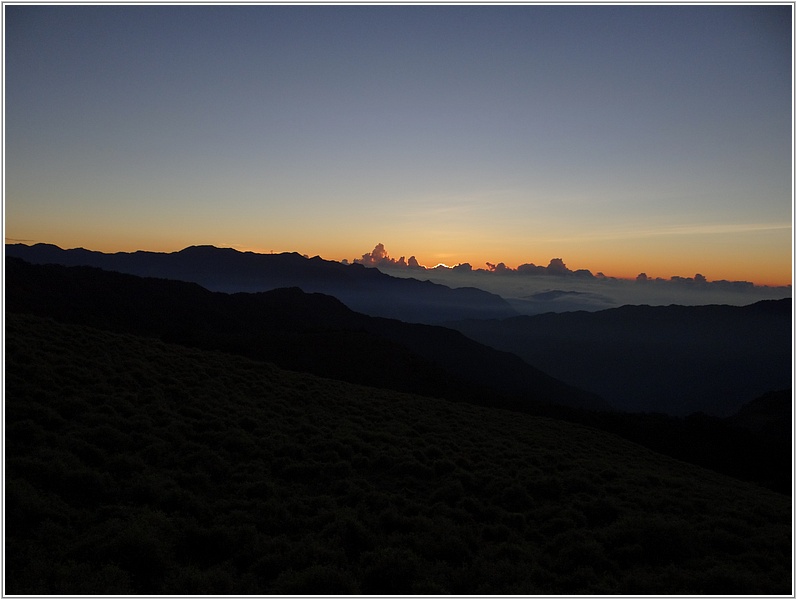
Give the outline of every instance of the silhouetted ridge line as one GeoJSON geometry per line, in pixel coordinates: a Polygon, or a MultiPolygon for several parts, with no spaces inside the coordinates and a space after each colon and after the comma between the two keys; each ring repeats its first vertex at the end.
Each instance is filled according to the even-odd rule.
{"type": "Polygon", "coordinates": [[[742,404],[764,393],[790,386],[792,369],[791,350],[792,311],[791,299],[761,301],[745,306],[715,305],[691,306],[674,305],[664,306],[632,305],[592,312],[551,313],[498,320],[467,320],[447,324],[479,342],[513,353],[557,378],[600,395],[619,408],[630,411],[653,411],[682,416],[699,411],[726,417],[740,408],[742,404]]]}
{"type": "Polygon", "coordinates": [[[32,265],[11,257],[6,262],[6,314],[29,313],[96,328],[148,336],[200,349],[215,350],[273,362],[285,368],[367,385],[572,421],[610,431],[657,451],[789,494],[791,489],[790,429],[785,436],[741,430],[744,425],[699,415],[685,419],[656,415],[623,414],[574,408],[604,406],[595,397],[554,380],[510,354],[494,351],[445,328],[369,317],[354,312],[332,297],[287,288],[261,293],[216,294],[194,284],[115,273],[94,268],[32,265]]]}
{"type": "Polygon", "coordinates": [[[787,441],[791,439],[791,434],[793,410],[793,398],[791,389],[784,389],[770,392],[745,404],[738,412],[726,419],[728,423],[754,432],[758,432],[787,441]]]}
{"type": "Polygon", "coordinates": [[[361,265],[346,265],[318,257],[306,258],[296,253],[260,254],[210,246],[192,246],[175,253],[137,252],[108,254],[81,249],[65,250],[49,244],[8,244],[5,256],[15,256],[36,264],[58,264],[66,266],[91,266],[141,276],[158,277],[197,283],[212,291],[235,292],[255,292],[294,286],[309,292],[318,292],[335,296],[352,309],[370,315],[431,324],[466,318],[502,318],[517,315],[516,311],[500,296],[474,288],[452,288],[427,281],[393,277],[361,265]]]}
{"type": "Polygon", "coordinates": [[[206,349],[222,350],[274,362],[284,367],[363,384],[523,410],[537,403],[558,403],[588,408],[609,407],[598,397],[558,382],[515,356],[489,348],[445,328],[366,316],[352,311],[335,298],[321,294],[308,294],[296,287],[257,293],[228,294],[208,291],[196,284],[153,278],[145,278],[88,267],[64,267],[57,265],[32,265],[9,256],[6,261],[6,310],[52,317],[59,320],[149,336],[206,349]]]}

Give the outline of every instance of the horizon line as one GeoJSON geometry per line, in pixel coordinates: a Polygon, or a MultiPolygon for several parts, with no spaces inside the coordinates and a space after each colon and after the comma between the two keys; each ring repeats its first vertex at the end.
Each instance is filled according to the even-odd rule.
{"type": "MultiPolygon", "coordinates": [[[[329,259],[317,254],[313,256],[294,250],[273,250],[266,251],[259,248],[237,244],[224,245],[208,244],[191,244],[176,250],[167,251],[147,250],[121,250],[110,252],[89,249],[82,246],[66,248],[50,242],[43,242],[30,239],[5,237],[6,243],[20,243],[27,246],[43,245],[55,247],[63,251],[82,250],[104,254],[132,254],[138,252],[148,252],[156,254],[173,254],[192,248],[208,247],[222,250],[229,249],[243,254],[247,253],[262,255],[297,254],[307,259],[316,258],[345,265],[359,264],[367,268],[379,268],[380,265],[369,265],[361,262],[362,258],[356,259],[329,259]],[[28,244],[22,242],[33,242],[28,244]]],[[[553,260],[564,260],[559,257],[551,258],[547,267],[529,262],[520,264],[514,268],[507,266],[501,261],[494,265],[504,264],[504,269],[498,271],[481,267],[475,268],[468,262],[460,262],[452,266],[439,263],[432,267],[418,263],[418,266],[397,265],[397,260],[387,255],[382,259],[388,262],[383,268],[404,271],[432,272],[442,270],[451,271],[460,266],[469,265],[472,269],[462,269],[457,272],[487,273],[499,276],[506,272],[524,275],[518,271],[519,266],[530,265],[545,270],[553,260]]],[[[637,275],[627,277],[607,275],[601,271],[594,273],[588,269],[571,269],[565,265],[569,274],[585,271],[592,275],[592,279],[632,282],[640,275],[646,275],[649,282],[670,282],[678,279],[693,280],[698,272],[690,276],[672,275],[668,277],[654,276],[647,276],[644,270],[637,275]]],[[[787,283],[776,284],[770,283],[760,283],[744,280],[723,279],[706,279],[707,283],[721,282],[740,283],[749,283],[755,287],[778,288],[793,288],[793,280],[787,283]]],[[[551,273],[536,276],[555,277],[558,275],[551,273]]],[[[485,265],[494,264],[487,261],[485,265]]]]}

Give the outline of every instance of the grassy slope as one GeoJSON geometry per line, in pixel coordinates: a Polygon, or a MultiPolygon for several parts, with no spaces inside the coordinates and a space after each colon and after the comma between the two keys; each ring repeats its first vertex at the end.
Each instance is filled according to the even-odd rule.
{"type": "Polygon", "coordinates": [[[6,314],[6,594],[170,593],[191,594],[387,593],[530,594],[538,593],[791,594],[791,499],[657,454],[608,434],[555,420],[362,387],[285,371],[264,363],[19,315],[6,314]]]}

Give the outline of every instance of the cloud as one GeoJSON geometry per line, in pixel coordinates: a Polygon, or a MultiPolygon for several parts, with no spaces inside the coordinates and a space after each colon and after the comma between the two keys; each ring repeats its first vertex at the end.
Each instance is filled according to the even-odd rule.
{"type": "Polygon", "coordinates": [[[490,272],[502,274],[512,271],[514,271],[510,268],[506,267],[505,263],[501,262],[497,264],[492,263],[488,262],[486,264],[490,272]]]}
{"type": "Polygon", "coordinates": [[[618,304],[611,296],[596,292],[572,290],[544,289],[522,297],[508,299],[511,305],[522,314],[538,314],[546,312],[558,312],[582,310],[591,311],[614,307],[618,304]]]}
{"type": "Polygon", "coordinates": [[[642,271],[633,281],[604,275],[601,271],[595,274],[587,269],[570,269],[561,257],[551,258],[547,266],[540,266],[530,262],[522,264],[515,268],[508,267],[504,262],[485,262],[486,268],[474,269],[470,263],[463,263],[450,267],[441,264],[431,269],[420,264],[413,255],[406,261],[404,255],[398,259],[391,258],[382,243],[378,243],[372,251],[353,261],[371,267],[381,267],[391,269],[410,269],[434,273],[442,277],[448,274],[468,277],[485,275],[488,279],[513,281],[518,282],[525,279],[539,279],[540,285],[557,281],[556,285],[564,285],[565,280],[572,286],[621,284],[630,285],[638,290],[642,290],[644,286],[660,292],[666,288],[673,291],[694,292],[722,292],[745,293],[755,290],[762,292],[768,290],[776,296],[791,295],[791,286],[775,287],[759,286],[747,281],[710,280],[699,272],[692,277],[674,276],[669,278],[651,277],[642,271]]]}
{"type": "Polygon", "coordinates": [[[355,261],[367,266],[375,266],[382,262],[388,256],[384,246],[382,243],[378,243],[375,247],[372,252],[368,253],[362,255],[361,259],[355,259],[355,261]]]}
{"type": "Polygon", "coordinates": [[[740,292],[751,291],[755,289],[768,289],[785,291],[790,289],[791,286],[772,287],[768,286],[757,286],[753,283],[748,281],[709,280],[703,275],[698,273],[691,277],[673,276],[668,279],[659,277],[655,278],[648,277],[645,273],[641,273],[636,277],[635,282],[639,284],[666,286],[697,291],[701,290],[712,291],[740,292]]]}
{"type": "MultiPolygon", "coordinates": [[[[415,256],[411,256],[407,261],[403,255],[397,260],[390,257],[383,243],[377,243],[373,250],[352,261],[370,267],[376,267],[423,270],[445,270],[457,272],[488,272],[500,275],[542,275],[564,277],[572,276],[591,279],[595,277],[589,270],[585,269],[572,270],[567,267],[562,258],[552,258],[547,267],[537,266],[532,263],[521,264],[517,269],[510,268],[503,262],[496,263],[486,262],[486,269],[474,269],[470,263],[463,263],[450,267],[441,264],[431,268],[419,264],[415,256]]],[[[348,261],[344,259],[344,263],[348,265],[348,261]]]]}
{"type": "Polygon", "coordinates": [[[407,261],[403,255],[398,260],[390,258],[383,243],[378,243],[370,253],[363,254],[360,259],[354,259],[353,262],[361,264],[365,266],[374,267],[387,267],[417,269],[426,269],[422,265],[421,266],[413,255],[407,261]]]}
{"type": "MultiPolygon", "coordinates": [[[[450,267],[441,264],[431,268],[419,264],[415,256],[411,256],[407,261],[403,255],[398,260],[390,257],[383,243],[377,243],[373,250],[352,261],[369,267],[402,268],[422,270],[446,270],[458,272],[466,272],[485,271],[485,269],[474,269],[470,263],[463,263],[450,267]]],[[[587,278],[594,278],[593,274],[587,269],[570,270],[561,258],[552,258],[547,267],[537,266],[532,263],[521,264],[516,270],[508,266],[503,262],[496,263],[486,262],[487,272],[503,275],[526,275],[573,276],[587,278]]]]}
{"type": "Polygon", "coordinates": [[[525,263],[520,265],[515,269],[508,268],[503,262],[496,265],[487,262],[488,271],[503,274],[514,274],[536,276],[545,276],[568,277],[573,276],[587,278],[594,278],[594,275],[587,269],[570,270],[561,258],[552,258],[547,267],[538,266],[533,263],[525,263]]]}

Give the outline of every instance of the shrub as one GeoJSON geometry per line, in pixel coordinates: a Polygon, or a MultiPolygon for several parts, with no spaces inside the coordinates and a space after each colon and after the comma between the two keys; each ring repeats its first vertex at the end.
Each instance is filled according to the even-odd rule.
{"type": "Polygon", "coordinates": [[[363,568],[361,585],[363,594],[393,595],[408,595],[412,594],[421,569],[421,563],[417,556],[406,549],[391,547],[386,547],[363,555],[361,561],[363,568]]]}
{"type": "Polygon", "coordinates": [[[612,523],[618,518],[620,511],[616,504],[612,501],[604,497],[600,497],[595,499],[577,504],[577,508],[586,516],[588,526],[593,527],[606,525],[612,523]]]}
{"type": "MultiPolygon", "coordinates": [[[[688,522],[659,515],[636,515],[632,517],[624,517],[615,521],[605,533],[606,541],[604,545],[611,551],[633,548],[639,552],[633,557],[638,564],[665,565],[672,563],[684,563],[700,549],[699,540],[692,526],[688,522]]],[[[631,558],[624,552],[623,559],[631,558]]]]}
{"type": "Polygon", "coordinates": [[[742,594],[759,595],[781,593],[790,593],[786,590],[776,590],[770,587],[770,583],[765,577],[757,578],[746,572],[742,572],[733,565],[724,564],[713,566],[701,573],[698,578],[696,585],[696,593],[715,595],[737,595],[742,594]]]}
{"type": "Polygon", "coordinates": [[[425,532],[418,532],[412,536],[412,546],[419,556],[429,561],[442,561],[451,566],[465,563],[471,559],[471,545],[463,534],[463,530],[457,528],[440,526],[433,530],[425,532]]]}
{"type": "Polygon", "coordinates": [[[291,570],[281,573],[272,584],[270,592],[277,595],[353,595],[359,593],[357,583],[351,574],[334,567],[323,565],[316,565],[297,571],[291,570]]]}
{"type": "Polygon", "coordinates": [[[512,534],[511,530],[503,524],[498,523],[496,524],[487,524],[481,527],[481,538],[487,542],[502,542],[508,540],[512,534]]]}
{"type": "Polygon", "coordinates": [[[432,494],[430,499],[430,503],[442,502],[450,506],[455,505],[465,494],[463,487],[459,481],[455,480],[450,480],[441,484],[432,494]]]}
{"type": "Polygon", "coordinates": [[[82,541],[82,554],[86,557],[87,561],[97,565],[116,565],[129,574],[135,593],[139,594],[156,593],[160,588],[163,576],[172,565],[174,529],[172,522],[164,513],[146,508],[130,511],[123,520],[113,519],[103,524],[102,529],[94,531],[93,538],[82,541]]]}
{"type": "Polygon", "coordinates": [[[333,545],[342,549],[350,560],[354,560],[363,552],[372,548],[374,544],[374,537],[370,530],[365,526],[350,512],[343,514],[322,530],[321,537],[333,545]]]}
{"type": "Polygon", "coordinates": [[[528,489],[531,494],[534,498],[539,498],[545,500],[559,500],[563,493],[563,487],[559,477],[545,476],[529,482],[528,489]]]}
{"type": "Polygon", "coordinates": [[[203,568],[222,562],[228,558],[234,549],[228,530],[217,527],[209,528],[202,527],[195,524],[189,524],[183,527],[177,538],[175,546],[175,554],[182,562],[196,565],[203,568]]]}
{"type": "Polygon", "coordinates": [[[96,505],[105,500],[111,500],[114,494],[115,486],[110,475],[86,469],[81,469],[64,474],[56,484],[56,489],[68,499],[75,503],[90,505],[96,505]]]}
{"type": "Polygon", "coordinates": [[[498,500],[499,504],[509,511],[514,512],[526,511],[532,503],[532,499],[524,488],[517,484],[513,484],[508,487],[499,495],[498,500]]]}
{"type": "Polygon", "coordinates": [[[69,522],[71,510],[60,497],[38,490],[26,480],[7,476],[5,487],[5,501],[6,535],[19,535],[40,523],[45,522],[50,519],[60,522],[69,522]]]}
{"type": "Polygon", "coordinates": [[[230,573],[220,569],[210,569],[206,567],[199,567],[192,564],[172,571],[166,576],[163,587],[164,594],[175,595],[219,595],[235,593],[242,593],[240,586],[235,585],[230,573]]]}
{"type": "Polygon", "coordinates": [[[132,595],[135,591],[128,573],[115,564],[98,565],[70,560],[59,562],[37,558],[27,563],[24,577],[27,581],[22,583],[22,588],[9,585],[8,592],[33,595],[78,595],[82,596],[97,595],[132,595]]]}
{"type": "Polygon", "coordinates": [[[563,547],[559,552],[557,560],[556,569],[559,573],[571,573],[579,568],[588,567],[596,571],[604,571],[610,568],[612,564],[607,560],[605,551],[600,543],[593,539],[587,538],[588,539],[575,540],[570,544],[563,547]]]}

